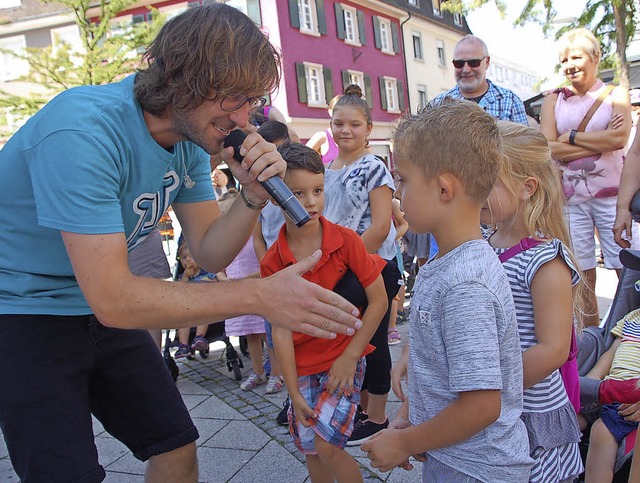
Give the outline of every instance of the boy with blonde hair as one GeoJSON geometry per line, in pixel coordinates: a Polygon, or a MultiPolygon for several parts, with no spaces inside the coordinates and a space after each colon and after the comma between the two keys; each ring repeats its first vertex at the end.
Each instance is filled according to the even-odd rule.
{"type": "Polygon", "coordinates": [[[322,255],[318,263],[302,277],[330,290],[351,270],[364,289],[368,304],[361,316],[362,328],[352,337],[339,335],[333,340],[321,339],[273,326],[272,336],[276,353],[291,401],[289,424],[296,446],[305,456],[312,482],[334,481],[352,483],[363,481],[358,463],[344,449],[352,432],[366,365],[365,356],[375,349],[369,343],[388,307],[386,290],[381,273],[386,264],[382,258],[368,253],[360,236],[353,230],[331,223],[322,216],[324,205],[324,167],[320,155],[312,149],[299,143],[281,145],[278,150],[288,165],[284,180],[310,216],[310,220],[299,229],[287,216],[277,239],[261,260],[261,276],[269,276],[321,249],[322,255]]]}
{"type": "Polygon", "coordinates": [[[396,466],[411,469],[408,459],[412,454],[424,462],[423,481],[490,482],[528,481],[531,464],[527,432],[520,416],[522,411],[523,373],[515,310],[507,275],[491,247],[483,240],[480,230],[480,211],[498,175],[502,158],[500,135],[495,120],[475,104],[467,101],[447,100],[440,105],[401,119],[394,134],[396,169],[400,179],[396,193],[411,229],[415,233],[431,232],[438,243],[439,254],[422,267],[414,287],[410,325],[410,341],[400,364],[408,364],[408,387],[409,393],[391,426],[362,445],[374,467],[387,472],[396,466]]]}

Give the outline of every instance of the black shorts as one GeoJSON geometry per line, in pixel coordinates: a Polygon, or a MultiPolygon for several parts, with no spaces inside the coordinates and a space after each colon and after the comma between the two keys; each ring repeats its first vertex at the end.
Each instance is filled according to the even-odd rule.
{"type": "Polygon", "coordinates": [[[0,424],[14,469],[22,482],[99,482],[105,478],[104,469],[99,465],[92,425],[91,413],[101,422],[106,431],[125,444],[139,460],[144,461],[153,456],[177,449],[196,440],[198,433],[158,350],[147,331],[114,329],[102,326],[94,316],[0,315],[0,366],[2,370],[0,381],[0,424]]]}

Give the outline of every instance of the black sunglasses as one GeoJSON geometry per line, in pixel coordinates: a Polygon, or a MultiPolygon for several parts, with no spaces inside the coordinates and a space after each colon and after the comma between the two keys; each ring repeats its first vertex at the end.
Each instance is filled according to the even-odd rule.
{"type": "Polygon", "coordinates": [[[467,63],[470,67],[475,68],[477,68],[486,57],[485,55],[484,57],[477,59],[454,59],[452,62],[455,68],[459,69],[463,68],[465,63],[467,63]]]}

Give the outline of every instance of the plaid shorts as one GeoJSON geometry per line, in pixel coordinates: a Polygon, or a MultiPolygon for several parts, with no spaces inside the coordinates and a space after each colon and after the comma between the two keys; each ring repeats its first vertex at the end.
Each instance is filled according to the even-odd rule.
{"type": "Polygon", "coordinates": [[[324,440],[337,447],[344,448],[353,430],[354,419],[360,399],[360,392],[364,378],[366,361],[363,356],[357,363],[353,384],[354,390],[350,396],[341,395],[338,399],[335,394],[330,394],[325,390],[329,377],[328,372],[298,377],[299,390],[309,406],[314,409],[318,419],[310,419],[311,424],[308,428],[299,423],[291,406],[289,410],[289,428],[297,448],[304,454],[314,455],[318,453],[315,448],[314,439],[316,434],[324,440]]]}

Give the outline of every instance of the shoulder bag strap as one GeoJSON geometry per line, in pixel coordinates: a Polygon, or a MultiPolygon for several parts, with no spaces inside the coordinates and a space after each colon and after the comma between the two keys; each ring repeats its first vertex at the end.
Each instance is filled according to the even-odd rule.
{"type": "Polygon", "coordinates": [[[544,242],[535,239],[531,237],[527,237],[522,239],[518,244],[511,247],[504,252],[498,255],[499,259],[503,263],[518,254],[531,248],[536,246],[544,242]]]}
{"type": "Polygon", "coordinates": [[[588,123],[591,119],[593,115],[600,106],[606,97],[612,92],[615,87],[608,84],[602,91],[600,95],[592,105],[580,124],[577,130],[579,132],[584,132],[588,123]]]}

